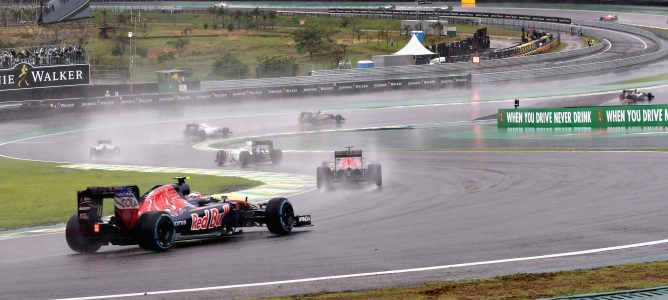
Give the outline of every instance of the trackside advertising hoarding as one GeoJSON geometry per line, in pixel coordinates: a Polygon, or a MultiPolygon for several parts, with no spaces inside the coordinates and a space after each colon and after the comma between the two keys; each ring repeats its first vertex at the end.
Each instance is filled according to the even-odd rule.
{"type": "Polygon", "coordinates": [[[90,84],[90,66],[86,64],[35,67],[26,63],[21,63],[16,65],[13,69],[0,70],[0,91],[5,90],[27,89],[64,86],[85,85],[90,84]]]}
{"type": "Polygon", "coordinates": [[[579,127],[621,127],[644,126],[668,126],[668,105],[640,105],[636,106],[612,106],[590,107],[559,108],[539,109],[499,109],[497,116],[497,124],[499,128],[521,127],[532,128],[579,127]]]}

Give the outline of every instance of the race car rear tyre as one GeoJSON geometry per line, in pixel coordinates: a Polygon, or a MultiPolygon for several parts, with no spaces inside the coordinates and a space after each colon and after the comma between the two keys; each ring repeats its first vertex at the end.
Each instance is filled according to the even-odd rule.
{"type": "Polygon", "coordinates": [[[141,215],[138,222],[136,237],[140,247],[147,250],[158,251],[158,252],[165,251],[171,248],[174,242],[175,234],[175,228],[173,220],[169,214],[159,211],[151,211],[141,215]]]}
{"type": "Polygon", "coordinates": [[[336,115],[335,118],[336,122],[339,123],[343,122],[345,119],[341,116],[343,115],[336,115]]]}
{"type": "Polygon", "coordinates": [[[230,134],[231,133],[229,128],[228,127],[224,127],[222,130],[222,133],[223,137],[228,137],[230,134]]]}
{"type": "Polygon", "coordinates": [[[74,251],[82,253],[92,253],[97,251],[102,245],[102,243],[97,241],[91,240],[86,238],[83,233],[78,218],[77,214],[73,214],[68,221],[66,227],[66,240],[69,247],[74,251]]]}
{"type": "Polygon", "coordinates": [[[250,162],[251,158],[250,152],[246,151],[241,151],[239,155],[239,162],[242,167],[243,167],[247,166],[250,162]]]}
{"type": "Polygon", "coordinates": [[[381,165],[379,164],[370,164],[368,167],[370,179],[370,183],[371,182],[377,186],[380,187],[382,186],[382,174],[381,165]]]}
{"type": "Polygon", "coordinates": [[[227,152],[223,150],[219,150],[217,154],[216,161],[219,167],[225,164],[227,160],[227,152]]]}
{"type": "Polygon", "coordinates": [[[273,198],[268,203],[265,209],[266,226],[271,233],[281,235],[285,235],[290,233],[294,224],[294,211],[289,201],[285,198],[273,198]]]}
{"type": "Polygon", "coordinates": [[[282,150],[279,150],[275,149],[277,150],[272,150],[271,155],[271,163],[275,165],[281,163],[282,161],[283,156],[282,155],[282,150]]]}
{"type": "Polygon", "coordinates": [[[647,96],[648,101],[652,101],[654,99],[654,95],[652,93],[648,93],[647,96]]]}
{"type": "Polygon", "coordinates": [[[329,167],[324,167],[322,166],[317,168],[317,186],[318,190],[322,190],[329,189],[331,185],[331,176],[329,167]]]}
{"type": "Polygon", "coordinates": [[[202,130],[198,132],[198,136],[203,139],[206,139],[207,135],[205,131],[202,130]]]}

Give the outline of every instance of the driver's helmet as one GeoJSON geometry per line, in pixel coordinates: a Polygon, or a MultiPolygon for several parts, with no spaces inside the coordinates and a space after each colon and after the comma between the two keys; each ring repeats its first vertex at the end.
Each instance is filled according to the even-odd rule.
{"type": "Polygon", "coordinates": [[[193,192],[184,197],[189,201],[193,201],[202,198],[202,195],[198,192],[193,192]]]}

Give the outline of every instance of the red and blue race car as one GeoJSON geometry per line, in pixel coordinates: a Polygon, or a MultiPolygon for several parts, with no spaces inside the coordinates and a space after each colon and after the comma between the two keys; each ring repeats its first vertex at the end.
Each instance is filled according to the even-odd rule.
{"type": "Polygon", "coordinates": [[[178,177],[175,184],[160,185],[153,188],[141,197],[137,186],[124,186],[90,187],[77,193],[78,199],[78,212],[68,220],[66,230],[66,239],[70,248],[77,252],[88,253],[97,251],[102,245],[132,245],[137,244],[144,249],[156,251],[165,251],[171,248],[175,242],[187,240],[212,239],[240,233],[237,228],[243,227],[266,226],[270,232],[279,235],[287,235],[296,227],[311,225],[311,215],[296,216],[290,202],[285,198],[274,198],[263,204],[255,204],[242,200],[215,199],[211,197],[203,197],[196,193],[191,193],[185,177],[178,177]],[[114,198],[115,213],[107,220],[102,219],[103,201],[107,198],[114,198]]]}

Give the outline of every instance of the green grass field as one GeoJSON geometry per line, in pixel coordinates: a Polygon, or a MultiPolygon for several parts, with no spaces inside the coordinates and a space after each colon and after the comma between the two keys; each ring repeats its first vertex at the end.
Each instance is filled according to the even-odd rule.
{"type": "Polygon", "coordinates": [[[269,299],[316,299],[320,300],[343,299],[349,300],[362,299],[459,299],[532,299],[582,294],[607,292],[647,288],[668,285],[668,262],[652,262],[608,267],[586,270],[531,274],[518,274],[487,279],[452,282],[446,282],[428,283],[423,285],[354,292],[328,293],[276,298],[269,299]]]}
{"type": "MultiPolygon", "coordinates": [[[[112,171],[95,170],[85,171],[57,167],[62,164],[23,161],[0,158],[0,170],[3,170],[3,175],[0,179],[0,222],[0,229],[8,229],[40,225],[45,225],[65,222],[76,210],[76,192],[90,186],[138,185],[142,193],[155,185],[172,183],[175,176],[188,175],[191,188],[203,194],[212,194],[250,187],[259,186],[261,182],[234,177],[225,177],[185,174],[151,173],[112,171]]],[[[105,211],[112,211],[114,206],[105,204],[105,211]]]]}

